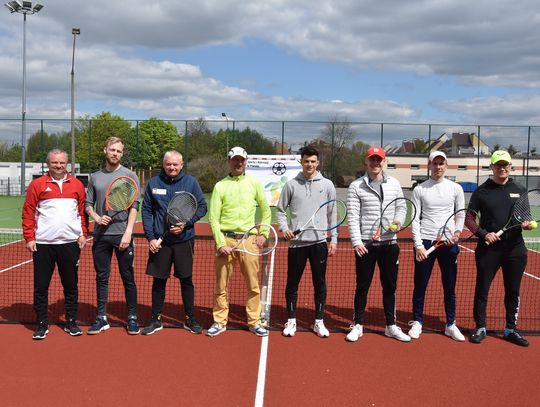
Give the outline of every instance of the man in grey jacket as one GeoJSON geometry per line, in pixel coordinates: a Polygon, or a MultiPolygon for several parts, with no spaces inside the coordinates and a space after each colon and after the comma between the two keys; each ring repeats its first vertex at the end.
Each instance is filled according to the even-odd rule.
{"type": "MultiPolygon", "coordinates": [[[[301,159],[302,171],[293,179],[288,181],[283,188],[277,208],[279,227],[288,243],[288,264],[287,281],[285,294],[288,314],[288,320],[284,326],[283,335],[293,337],[296,331],[296,308],[298,287],[308,259],[312,270],[312,279],[314,287],[315,313],[315,321],[313,329],[318,336],[324,338],[329,336],[329,332],[323,321],[323,316],[326,299],[326,272],[327,258],[335,253],[337,245],[337,228],[331,232],[331,241],[328,245],[326,232],[306,230],[295,236],[294,231],[305,225],[315,211],[326,201],[335,199],[336,191],[332,182],[321,175],[317,170],[319,163],[319,153],[315,148],[308,146],[301,151],[301,159]],[[291,215],[291,225],[287,220],[286,208],[289,208],[291,215]]],[[[320,224],[328,224],[335,214],[335,206],[331,206],[325,218],[320,220],[320,224]]]]}
{"type": "MultiPolygon", "coordinates": [[[[349,333],[346,337],[347,342],[356,342],[363,334],[363,323],[365,308],[367,304],[367,295],[372,281],[376,263],[379,267],[381,284],[383,292],[383,304],[386,322],[385,335],[407,343],[411,338],[402,332],[401,328],[396,325],[395,308],[395,293],[397,285],[399,258],[399,250],[395,234],[382,234],[380,240],[371,242],[372,235],[379,225],[383,209],[396,198],[404,196],[398,180],[384,174],[384,167],[387,161],[385,151],[379,147],[371,147],[366,154],[367,174],[356,180],[349,186],[347,199],[348,223],[351,241],[355,252],[356,268],[356,287],[354,301],[354,322],[349,333]]],[[[398,213],[400,208],[394,209],[398,213]]]]}

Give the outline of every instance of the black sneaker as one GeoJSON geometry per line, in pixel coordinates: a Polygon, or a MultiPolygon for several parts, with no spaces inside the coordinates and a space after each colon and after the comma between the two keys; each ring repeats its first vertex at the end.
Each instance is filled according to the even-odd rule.
{"type": "Polygon", "coordinates": [[[522,335],[518,332],[514,330],[507,335],[504,335],[504,339],[514,344],[525,347],[529,346],[529,342],[521,336],[522,335]]]}
{"type": "Polygon", "coordinates": [[[156,332],[164,328],[161,322],[161,315],[153,316],[149,324],[142,330],[142,334],[145,335],[151,335],[156,332]]]}
{"type": "Polygon", "coordinates": [[[470,342],[474,343],[479,344],[486,338],[486,332],[485,328],[479,328],[475,330],[470,337],[470,342]]]}
{"type": "Polygon", "coordinates": [[[194,317],[190,317],[192,318],[187,318],[185,323],[184,324],[184,328],[194,334],[201,334],[203,330],[202,326],[199,323],[194,317]]]}
{"type": "Polygon", "coordinates": [[[67,320],[64,327],[64,331],[68,333],[72,336],[77,336],[82,335],[82,331],[79,327],[74,319],[70,319],[68,320],[67,320]]]}
{"type": "Polygon", "coordinates": [[[34,340],[38,340],[45,339],[49,331],[47,322],[41,321],[43,322],[39,322],[37,327],[32,337],[34,340]]]}

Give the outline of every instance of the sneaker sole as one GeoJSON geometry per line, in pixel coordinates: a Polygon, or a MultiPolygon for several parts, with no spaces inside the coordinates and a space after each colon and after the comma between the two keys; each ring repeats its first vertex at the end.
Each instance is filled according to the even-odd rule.
{"type": "Polygon", "coordinates": [[[410,336],[409,339],[401,338],[395,337],[397,336],[389,335],[385,333],[385,336],[391,338],[395,339],[401,342],[407,343],[411,341],[411,340],[410,336]]]}
{"type": "Polygon", "coordinates": [[[65,328],[64,327],[64,331],[68,333],[71,336],[79,336],[83,334],[83,332],[81,331],[75,332],[75,333],[70,331],[69,329],[65,328]]]}
{"type": "Polygon", "coordinates": [[[287,334],[282,332],[282,336],[287,337],[294,337],[295,335],[295,333],[289,333],[287,334]]]}
{"type": "Polygon", "coordinates": [[[453,335],[449,334],[446,332],[445,331],[445,335],[450,338],[454,340],[459,342],[463,342],[465,341],[465,337],[459,338],[454,337],[453,335]]]}
{"type": "Polygon", "coordinates": [[[143,329],[142,333],[144,335],[151,335],[158,331],[162,330],[163,328],[163,326],[159,326],[161,327],[156,328],[151,331],[150,331],[145,332],[143,329]]]}
{"type": "Polygon", "coordinates": [[[184,324],[184,326],[183,324],[184,329],[193,334],[202,334],[203,330],[202,329],[199,331],[194,330],[184,324]]]}
{"type": "Polygon", "coordinates": [[[96,335],[100,333],[109,329],[110,327],[110,325],[106,325],[102,327],[99,330],[95,331],[87,331],[87,334],[90,335],[96,335]]]}
{"type": "Polygon", "coordinates": [[[38,335],[34,335],[33,334],[32,339],[36,340],[40,340],[45,339],[47,335],[49,332],[49,330],[46,330],[44,334],[42,336],[38,335]]]}
{"type": "Polygon", "coordinates": [[[137,331],[131,331],[128,329],[127,328],[127,333],[130,335],[136,335],[140,334],[141,330],[140,329],[137,331]]]}

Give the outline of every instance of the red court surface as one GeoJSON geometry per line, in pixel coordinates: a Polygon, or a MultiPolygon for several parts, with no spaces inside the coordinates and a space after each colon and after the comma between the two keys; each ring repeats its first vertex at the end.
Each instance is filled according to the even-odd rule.
{"type": "MultiPolygon", "coordinates": [[[[70,337],[57,326],[52,327],[48,337],[42,341],[33,341],[31,337],[33,326],[3,323],[0,327],[0,346],[2,350],[0,388],[0,405],[5,407],[18,406],[191,406],[208,405],[231,406],[255,406],[262,339],[242,330],[230,330],[215,338],[191,334],[181,329],[165,329],[151,336],[128,336],[123,328],[113,328],[97,336],[70,337]]],[[[283,338],[278,331],[272,331],[268,339],[266,375],[264,399],[259,399],[264,406],[502,406],[540,406],[540,394],[538,390],[538,363],[540,359],[540,336],[529,336],[530,348],[520,348],[491,335],[480,345],[455,342],[441,334],[430,333],[411,343],[402,343],[375,333],[367,333],[356,343],[345,343],[344,334],[333,333],[329,339],[321,339],[308,332],[300,332],[293,338],[283,338]]]]}

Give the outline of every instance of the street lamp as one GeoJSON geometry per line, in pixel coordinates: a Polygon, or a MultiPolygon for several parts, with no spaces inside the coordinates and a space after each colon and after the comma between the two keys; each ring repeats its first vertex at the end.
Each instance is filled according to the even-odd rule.
{"type": "Polygon", "coordinates": [[[44,6],[40,4],[36,4],[32,7],[32,1],[12,1],[5,3],[5,7],[12,13],[16,13],[23,14],[23,67],[22,90],[22,125],[21,168],[21,195],[25,195],[25,184],[26,148],[26,122],[25,118],[26,114],[26,22],[27,14],[31,15],[39,12],[44,6]]]}
{"type": "Polygon", "coordinates": [[[75,136],[74,125],[75,103],[75,97],[74,66],[75,50],[76,36],[80,34],[80,28],[72,28],[73,40],[72,64],[71,67],[71,172],[72,176],[75,176],[75,136]]]}
{"type": "Polygon", "coordinates": [[[228,132],[229,128],[228,121],[229,121],[227,116],[226,113],[222,113],[221,115],[226,119],[227,125],[226,142],[226,147],[227,155],[229,150],[228,141],[228,132]]]}

